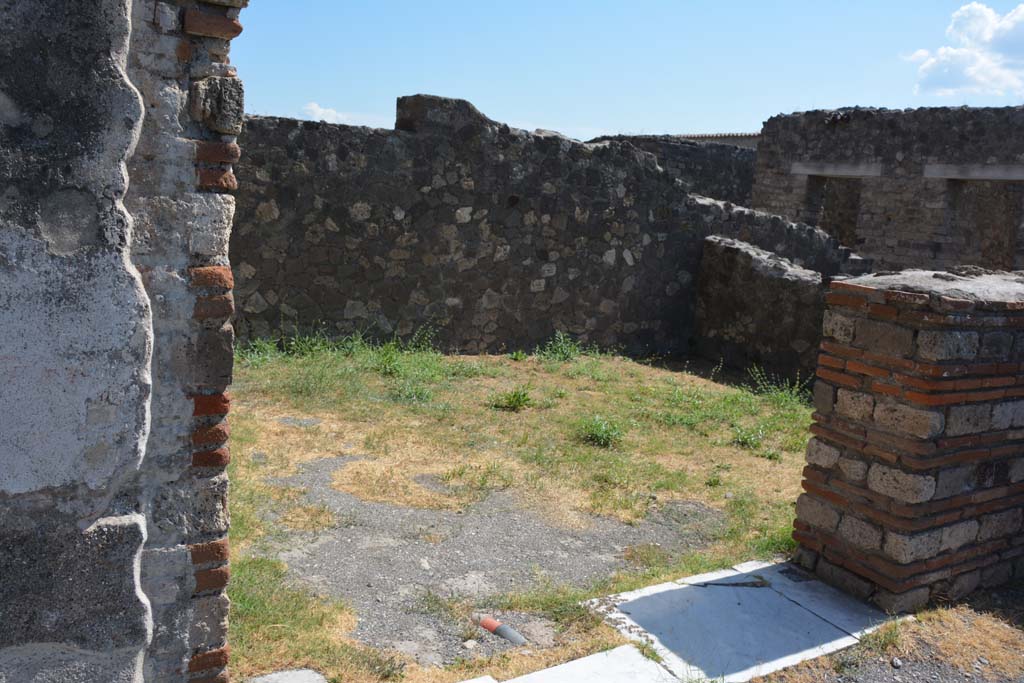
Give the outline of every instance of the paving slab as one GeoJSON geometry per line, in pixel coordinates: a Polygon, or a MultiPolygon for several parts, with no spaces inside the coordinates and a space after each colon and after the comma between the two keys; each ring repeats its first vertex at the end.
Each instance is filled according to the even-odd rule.
{"type": "Polygon", "coordinates": [[[315,671],[307,669],[301,670],[293,670],[285,671],[249,679],[247,683],[328,683],[326,678],[322,675],[315,671]]]}
{"type": "Polygon", "coordinates": [[[860,637],[886,622],[886,615],[826,585],[793,564],[755,562],[601,599],[592,602],[620,631],[632,639],[649,643],[662,658],[665,667],[684,681],[709,679],[726,683],[742,683],[756,677],[854,645],[860,637]]]}
{"type": "Polygon", "coordinates": [[[507,683],[580,683],[584,681],[598,683],[679,683],[678,679],[672,675],[657,663],[645,657],[633,645],[627,645],[551,668],[513,679],[507,683]]]}

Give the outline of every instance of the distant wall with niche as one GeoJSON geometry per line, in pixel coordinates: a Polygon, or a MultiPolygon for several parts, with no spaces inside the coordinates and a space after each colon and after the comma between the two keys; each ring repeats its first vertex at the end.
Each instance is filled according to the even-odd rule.
{"type": "Polygon", "coordinates": [[[765,124],[759,145],[752,206],[819,226],[883,268],[914,267],[943,269],[963,264],[1006,269],[1024,268],[1024,107],[999,108],[933,108],[899,111],[861,108],[811,112],[774,117],[765,124]]]}

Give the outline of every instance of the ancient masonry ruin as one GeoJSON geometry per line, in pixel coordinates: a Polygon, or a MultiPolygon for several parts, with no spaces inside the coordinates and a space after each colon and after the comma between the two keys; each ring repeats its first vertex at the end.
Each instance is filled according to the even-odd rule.
{"type": "MultiPolygon", "coordinates": [[[[750,242],[758,259],[773,251],[775,277],[761,277],[764,301],[788,287],[785,270],[814,271],[819,285],[843,270],[863,269],[863,263],[821,230],[691,193],[691,189],[742,198],[750,196],[753,154],[722,145],[703,145],[675,140],[658,142],[659,157],[643,150],[646,140],[613,139],[587,144],[545,131],[530,133],[489,120],[466,101],[416,95],[399,99],[395,131],[271,118],[249,118],[241,140],[246,153],[237,171],[243,182],[231,248],[239,305],[236,326],[242,338],[275,336],[318,329],[335,336],[361,331],[380,336],[408,335],[421,326],[434,326],[444,347],[467,352],[498,352],[536,346],[561,329],[590,342],[638,353],[688,351],[698,327],[707,353],[726,353],[740,363],[759,362],[790,373],[799,366],[812,373],[820,325],[820,303],[814,325],[791,324],[787,329],[801,338],[776,336],[781,346],[745,343],[776,320],[770,308],[749,306],[741,318],[714,304],[697,310],[698,281],[715,284],[728,278],[701,275],[705,237],[722,235],[750,242]],[[746,181],[736,167],[747,168],[746,181]]],[[[709,259],[703,266],[713,268],[725,262],[709,259]]]]}
{"type": "Polygon", "coordinates": [[[757,362],[788,373],[817,366],[816,419],[796,531],[802,562],[824,578],[896,610],[1022,575],[1024,490],[1024,285],[1016,275],[917,272],[842,280],[878,264],[948,267],[960,264],[1019,267],[1024,152],[1021,109],[815,112],[770,120],[756,152],[673,137],[617,137],[587,144],[545,131],[527,133],[490,120],[466,102],[420,95],[400,99],[395,131],[243,116],[243,87],[227,57],[246,0],[9,0],[0,6],[0,416],[0,680],[227,682],[227,420],[235,324],[249,338],[314,330],[403,336],[431,324],[447,348],[480,353],[533,346],[562,329],[588,341],[638,352],[699,351],[741,365],[757,362]],[[243,180],[234,235],[235,201],[235,167],[243,180]]]}
{"type": "Polygon", "coordinates": [[[903,111],[857,108],[772,117],[765,125],[759,143],[752,207],[819,226],[882,268],[920,268],[943,269],[966,264],[1009,270],[1024,267],[1024,134],[1024,107],[998,108],[934,108],[903,111]]]}
{"type": "Polygon", "coordinates": [[[802,546],[798,560],[825,580],[894,612],[918,609],[932,599],[958,599],[980,586],[993,586],[1024,575],[1024,337],[1024,278],[1008,274],[976,274],[969,270],[963,274],[923,271],[868,276],[834,283],[828,296],[822,350],[814,393],[816,410],[803,485],[805,492],[798,501],[794,536],[802,546]]]}
{"type": "Polygon", "coordinates": [[[0,4],[0,178],[0,378],[0,548],[0,680],[226,682],[227,559],[227,389],[232,371],[232,280],[227,251],[236,185],[230,165],[240,157],[235,138],[242,128],[242,87],[227,58],[229,41],[242,30],[237,17],[246,0],[89,0],[34,0],[0,4]]]}

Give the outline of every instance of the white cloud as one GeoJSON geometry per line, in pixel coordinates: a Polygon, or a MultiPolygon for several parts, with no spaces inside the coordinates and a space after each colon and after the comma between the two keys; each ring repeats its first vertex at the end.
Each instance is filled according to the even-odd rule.
{"type": "Polygon", "coordinates": [[[393,117],[376,114],[372,114],[353,112],[345,112],[322,106],[315,102],[310,102],[302,108],[302,113],[311,120],[324,121],[329,123],[359,126],[368,126],[378,128],[392,128],[394,124],[393,117]]]}
{"type": "Polygon", "coordinates": [[[916,92],[948,96],[969,94],[1024,97],[1024,3],[1003,15],[979,2],[972,2],[953,12],[946,34],[952,43],[933,51],[920,49],[905,58],[919,64],[916,92]]]}

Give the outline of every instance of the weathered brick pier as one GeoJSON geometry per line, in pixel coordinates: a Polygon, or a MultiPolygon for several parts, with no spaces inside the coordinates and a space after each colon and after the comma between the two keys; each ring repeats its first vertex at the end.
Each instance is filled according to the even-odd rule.
{"type": "Polygon", "coordinates": [[[1024,536],[1021,532],[1024,509],[1024,278],[1011,273],[987,273],[976,269],[956,274],[922,271],[867,276],[833,283],[828,296],[815,392],[815,414],[794,534],[801,547],[798,560],[826,580],[894,612],[914,609],[933,599],[955,599],[979,587],[995,585],[1024,574],[1024,536]]]}

